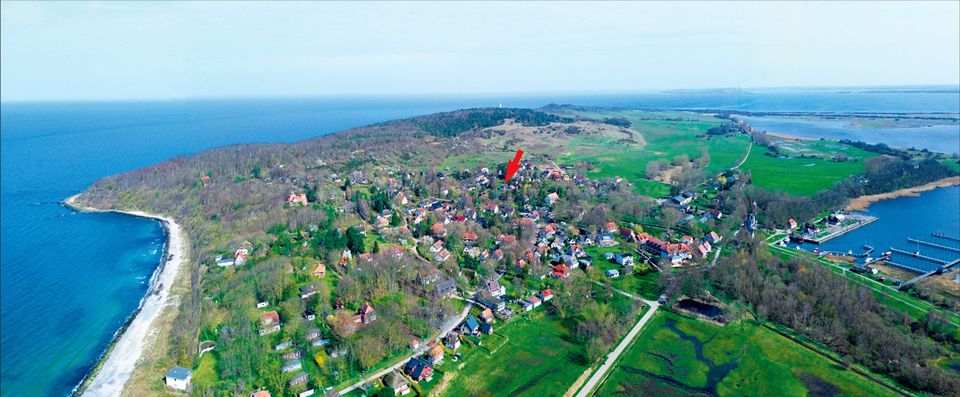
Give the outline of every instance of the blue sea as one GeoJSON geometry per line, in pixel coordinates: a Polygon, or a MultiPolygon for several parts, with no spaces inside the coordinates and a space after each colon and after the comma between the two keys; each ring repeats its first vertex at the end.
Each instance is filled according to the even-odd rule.
{"type": "Polygon", "coordinates": [[[580,95],[444,98],[315,98],[106,103],[1,103],[0,113],[0,325],[0,396],[67,396],[90,369],[120,327],[136,309],[163,254],[164,231],[156,221],[115,214],[76,213],[60,205],[58,201],[80,192],[99,178],[160,162],[175,157],[229,144],[261,142],[291,142],[370,123],[454,109],[482,106],[536,107],[552,103],[661,109],[723,109],[756,111],[919,112],[957,112],[960,107],[960,93],[855,93],[832,91],[789,90],[746,93],[719,93],[580,95]]]}

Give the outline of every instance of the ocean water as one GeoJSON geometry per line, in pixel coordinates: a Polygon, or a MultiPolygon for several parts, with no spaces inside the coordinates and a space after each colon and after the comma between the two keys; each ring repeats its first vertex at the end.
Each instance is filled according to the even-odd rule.
{"type": "Polygon", "coordinates": [[[59,201],[84,189],[98,178],[145,166],[174,157],[229,144],[260,142],[291,142],[339,130],[392,119],[468,107],[497,106],[537,107],[551,103],[667,109],[685,108],[766,111],[858,111],[955,112],[960,103],[960,94],[924,93],[847,93],[807,90],[742,94],[659,94],[575,95],[453,98],[377,98],[192,101],[111,103],[0,103],[0,327],[0,396],[61,396],[69,394],[95,362],[117,330],[135,310],[162,255],[164,240],[162,227],[155,221],[122,215],[76,213],[59,205],[59,201]]]}

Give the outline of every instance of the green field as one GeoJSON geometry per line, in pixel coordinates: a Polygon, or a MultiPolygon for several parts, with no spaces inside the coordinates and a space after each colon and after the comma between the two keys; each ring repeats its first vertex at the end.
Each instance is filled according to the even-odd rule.
{"type": "Polygon", "coordinates": [[[443,372],[447,384],[438,388],[443,396],[512,396],[516,395],[561,396],[588,367],[584,359],[584,345],[572,341],[568,332],[561,323],[548,317],[544,306],[531,311],[529,318],[519,317],[500,327],[495,326],[495,335],[481,337],[483,347],[465,343],[459,350],[465,356],[457,363],[449,359],[453,355],[448,351],[446,362],[436,369],[443,372]]]}
{"type": "Polygon", "coordinates": [[[623,395],[701,395],[802,396],[810,394],[823,395],[859,395],[880,396],[893,395],[889,390],[859,375],[840,366],[788,339],[750,321],[741,321],[722,327],[664,311],[651,321],[597,391],[600,396],[623,395]]]}
{"type": "Polygon", "coordinates": [[[639,193],[655,197],[663,197],[669,193],[669,185],[647,180],[645,174],[647,163],[661,159],[672,160],[674,156],[685,154],[692,158],[700,157],[703,149],[709,153],[710,161],[706,168],[709,173],[718,173],[738,163],[749,145],[748,137],[740,135],[707,138],[703,136],[707,129],[722,123],[720,119],[682,112],[612,111],[599,113],[579,113],[585,117],[601,118],[612,117],[622,117],[631,121],[633,132],[640,134],[633,139],[638,143],[628,144],[614,140],[608,140],[585,137],[572,140],[568,150],[557,160],[563,163],[585,161],[594,165],[589,177],[608,177],[619,176],[633,182],[639,193]]]}
{"type": "Polygon", "coordinates": [[[214,350],[203,354],[200,358],[196,368],[193,372],[193,385],[202,389],[210,389],[216,386],[219,382],[219,374],[216,368],[217,358],[217,354],[214,350]]]}
{"type": "Polygon", "coordinates": [[[740,169],[751,172],[753,185],[799,195],[813,195],[820,191],[830,188],[837,182],[851,175],[862,174],[864,167],[863,159],[876,155],[851,146],[829,141],[795,141],[775,139],[781,153],[791,158],[773,157],[765,154],[769,150],[759,146],[755,147],[740,169]],[[840,153],[851,160],[840,162],[829,159],[835,153],[840,153]],[[798,156],[817,156],[803,158],[798,156]]]}

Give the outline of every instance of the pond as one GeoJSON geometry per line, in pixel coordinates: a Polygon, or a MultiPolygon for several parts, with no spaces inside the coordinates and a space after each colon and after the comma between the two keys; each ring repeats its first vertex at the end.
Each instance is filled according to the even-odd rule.
{"type": "Polygon", "coordinates": [[[715,319],[722,313],[722,309],[716,306],[687,298],[685,298],[678,301],[677,306],[680,309],[696,313],[701,315],[710,319],[715,319]]]}

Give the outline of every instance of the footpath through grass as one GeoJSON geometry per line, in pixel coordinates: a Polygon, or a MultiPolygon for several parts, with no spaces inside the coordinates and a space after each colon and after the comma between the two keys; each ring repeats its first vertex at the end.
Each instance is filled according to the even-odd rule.
{"type": "Polygon", "coordinates": [[[889,390],[751,321],[741,321],[722,327],[667,312],[656,317],[644,330],[597,392],[598,396],[625,395],[705,395],[804,396],[809,394],[886,396],[893,395],[889,390]]]}

